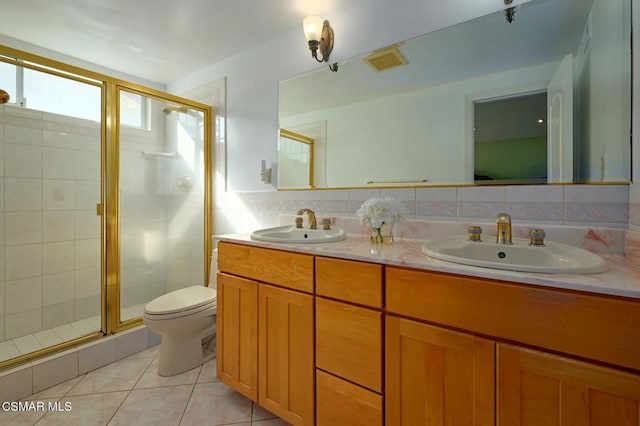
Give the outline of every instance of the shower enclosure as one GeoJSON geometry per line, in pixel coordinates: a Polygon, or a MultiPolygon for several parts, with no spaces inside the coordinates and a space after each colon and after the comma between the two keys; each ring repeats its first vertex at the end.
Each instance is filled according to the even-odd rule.
{"type": "Polygon", "coordinates": [[[205,105],[0,46],[0,87],[11,95],[9,103],[0,105],[0,367],[140,324],[145,302],[166,292],[189,285],[205,283],[208,278],[210,220],[210,108],[205,105]]]}
{"type": "Polygon", "coordinates": [[[145,104],[149,107],[152,133],[121,125],[119,130],[120,222],[120,315],[122,320],[128,320],[141,316],[146,302],[169,291],[204,282],[205,262],[203,254],[203,236],[205,232],[205,157],[204,134],[205,123],[203,112],[172,104],[126,90],[119,90],[121,123],[125,113],[123,106],[132,101],[133,105],[145,104]]]}

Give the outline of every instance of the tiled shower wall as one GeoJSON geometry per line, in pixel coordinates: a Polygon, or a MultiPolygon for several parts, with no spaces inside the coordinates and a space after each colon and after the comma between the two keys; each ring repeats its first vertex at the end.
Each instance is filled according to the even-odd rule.
{"type": "MultiPolygon", "coordinates": [[[[336,217],[338,223],[348,224],[363,201],[371,197],[394,197],[401,206],[408,224],[429,221],[467,223],[493,223],[497,213],[505,211],[511,215],[515,226],[545,226],[555,229],[566,227],[584,227],[586,232],[591,228],[610,228],[621,240],[630,222],[630,214],[636,218],[631,220],[631,225],[638,224],[637,208],[640,197],[639,185],[535,185],[401,188],[377,189],[352,189],[221,193],[216,196],[216,233],[248,232],[259,228],[280,225],[282,215],[293,215],[300,208],[307,207],[312,209],[320,216],[336,217]],[[632,193],[632,204],[628,203],[632,193]]],[[[411,233],[404,232],[404,237],[412,237],[411,233]]],[[[428,234],[415,237],[429,238],[428,234]]],[[[351,226],[350,232],[359,232],[351,226]]],[[[414,229],[409,225],[406,230],[414,229]]]]}
{"type": "MultiPolygon", "coordinates": [[[[159,157],[148,157],[142,153],[166,152],[164,129],[158,129],[154,133],[139,129],[127,128],[123,126],[120,137],[120,179],[121,189],[120,193],[121,281],[121,307],[125,308],[145,303],[152,298],[164,294],[166,287],[166,211],[163,190],[163,178],[167,173],[175,159],[159,157]]],[[[133,312],[123,317],[128,318],[140,313],[133,312]]]]}
{"type": "Polygon", "coordinates": [[[100,201],[100,123],[4,105],[0,114],[0,340],[10,339],[100,314],[100,224],[95,205],[100,201]]]}
{"type": "Polygon", "coordinates": [[[165,293],[190,285],[203,284],[204,262],[202,251],[202,240],[204,232],[203,193],[204,172],[202,126],[202,120],[195,114],[172,114],[168,116],[161,112],[162,102],[152,101],[150,110],[157,115],[151,119],[151,130],[145,130],[122,127],[120,139],[121,247],[121,305],[126,319],[141,316],[144,304],[165,293]]]}
{"type": "Polygon", "coordinates": [[[161,191],[164,195],[166,216],[166,247],[166,293],[192,285],[203,284],[204,270],[203,244],[204,222],[204,144],[201,119],[188,114],[180,114],[175,117],[181,130],[176,132],[168,132],[167,139],[175,138],[179,160],[174,160],[170,168],[164,170],[164,184],[161,191]],[[189,148],[180,148],[185,144],[189,148]]]}

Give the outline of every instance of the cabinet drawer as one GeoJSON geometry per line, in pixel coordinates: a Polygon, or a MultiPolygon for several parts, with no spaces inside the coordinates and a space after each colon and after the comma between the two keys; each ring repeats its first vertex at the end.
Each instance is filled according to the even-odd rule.
{"type": "Polygon", "coordinates": [[[316,366],[351,381],[378,392],[382,392],[382,313],[372,310],[316,297],[316,366]]]}
{"type": "Polygon", "coordinates": [[[254,247],[223,242],[219,242],[218,269],[222,272],[237,275],[280,286],[311,293],[313,292],[313,277],[314,271],[313,256],[254,247]]]}
{"type": "Polygon", "coordinates": [[[349,302],[382,309],[382,287],[383,265],[318,257],[316,261],[316,294],[349,302]]]}
{"type": "Polygon", "coordinates": [[[640,371],[640,315],[640,301],[581,293],[573,291],[552,289],[540,286],[519,284],[392,267],[387,267],[386,272],[386,304],[389,312],[424,320],[503,339],[635,369],[640,371]]]}
{"type": "Polygon", "coordinates": [[[338,425],[369,426],[382,425],[382,396],[319,370],[316,372],[317,426],[334,426],[338,425]]]}

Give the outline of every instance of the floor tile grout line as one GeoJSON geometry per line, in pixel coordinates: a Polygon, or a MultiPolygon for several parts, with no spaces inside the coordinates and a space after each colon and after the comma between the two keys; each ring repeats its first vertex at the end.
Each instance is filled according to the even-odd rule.
{"type": "Polygon", "coordinates": [[[127,392],[127,393],[122,400],[113,413],[105,423],[105,426],[110,424],[111,422],[118,413],[130,395],[132,391],[132,389],[128,391],[127,392]]]}
{"type": "MultiPolygon", "coordinates": [[[[33,424],[34,426],[36,425],[49,414],[48,412],[44,412],[43,415],[38,418],[33,424]]],[[[64,396],[61,397],[45,398],[42,399],[54,399],[57,401],[55,402],[60,402],[64,396]]]]}
{"type": "Polygon", "coordinates": [[[184,415],[185,415],[190,405],[192,397],[194,396],[196,386],[199,384],[199,380],[201,375],[203,374],[204,368],[205,363],[204,363],[200,365],[200,369],[193,385],[191,392],[187,401],[187,403],[180,419],[179,425],[181,425],[184,419],[184,415]]]}
{"type": "MultiPolygon", "coordinates": [[[[125,396],[112,415],[105,424],[108,426],[115,417],[123,406],[133,391],[136,390],[136,386],[140,381],[146,372],[150,369],[153,364],[153,362],[159,354],[158,351],[151,359],[151,361],[140,375],[136,381],[128,391],[126,396],[125,396]]],[[[156,386],[148,389],[155,389],[163,387],[170,387],[168,386],[156,386]]],[[[184,410],[181,416],[181,420],[184,414],[184,410]]],[[[186,411],[186,404],[184,409],[186,411]]],[[[188,399],[187,405],[189,401],[188,399]]],[[[193,387],[192,390],[193,393],[193,387]]]]}
{"type": "MultiPolygon", "coordinates": [[[[154,355],[151,362],[147,366],[130,389],[115,390],[100,392],[92,392],[84,394],[72,395],[69,397],[78,397],[94,395],[106,394],[120,392],[126,392],[126,394],[116,409],[106,422],[105,425],[108,425],[111,421],[117,414],[133,390],[144,374],[151,366],[152,362],[156,355],[154,355]]],[[[81,379],[66,392],[65,396],[69,396],[68,394],[83,380],[81,379]]],[[[85,373],[82,377],[86,377],[88,373],[85,373]]],[[[122,359],[115,362],[123,361],[125,358],[122,359]]],[[[91,371],[96,371],[100,369],[98,369],[91,371]]],[[[142,359],[147,359],[145,358],[139,358],[142,359]]]]}
{"type": "MultiPolygon", "coordinates": [[[[135,389],[136,389],[137,384],[139,383],[142,378],[151,367],[152,366],[155,359],[156,359],[157,353],[151,360],[147,366],[142,372],[136,381],[132,386],[130,390],[131,391],[135,389]]],[[[132,358],[135,359],[137,358],[132,358]]],[[[142,359],[144,358],[139,358],[142,359]]]]}
{"type": "MultiPolygon", "coordinates": [[[[196,377],[196,381],[192,386],[192,388],[188,398],[181,415],[179,420],[178,425],[181,425],[184,419],[184,417],[188,409],[191,402],[191,398],[193,397],[195,390],[195,388],[197,383],[197,379],[196,377]]],[[[197,376],[199,377],[200,372],[197,376]]],[[[202,367],[200,371],[201,373],[202,369],[202,367]]]]}
{"type": "Polygon", "coordinates": [[[109,418],[105,424],[105,425],[109,425],[118,413],[125,403],[131,394],[135,387],[147,371],[151,366],[157,355],[157,353],[151,360],[151,361],[140,375],[136,381],[132,386],[127,392],[125,396],[109,418]]]}

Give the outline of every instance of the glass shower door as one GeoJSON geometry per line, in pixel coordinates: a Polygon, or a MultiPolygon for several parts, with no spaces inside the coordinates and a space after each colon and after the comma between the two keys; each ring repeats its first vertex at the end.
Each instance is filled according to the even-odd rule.
{"type": "Polygon", "coordinates": [[[205,117],[203,112],[178,103],[151,97],[121,88],[118,93],[120,117],[119,131],[120,279],[120,323],[142,317],[145,304],[154,298],[171,291],[191,285],[204,285],[205,278],[205,117]]]}
{"type": "Polygon", "coordinates": [[[102,84],[75,76],[58,74],[22,67],[16,64],[0,63],[0,87],[9,91],[12,100],[0,107],[0,363],[42,351],[72,340],[99,333],[102,329],[102,272],[101,265],[102,223],[95,206],[101,202],[101,126],[102,84]],[[2,77],[13,76],[10,80],[2,77]]]}

